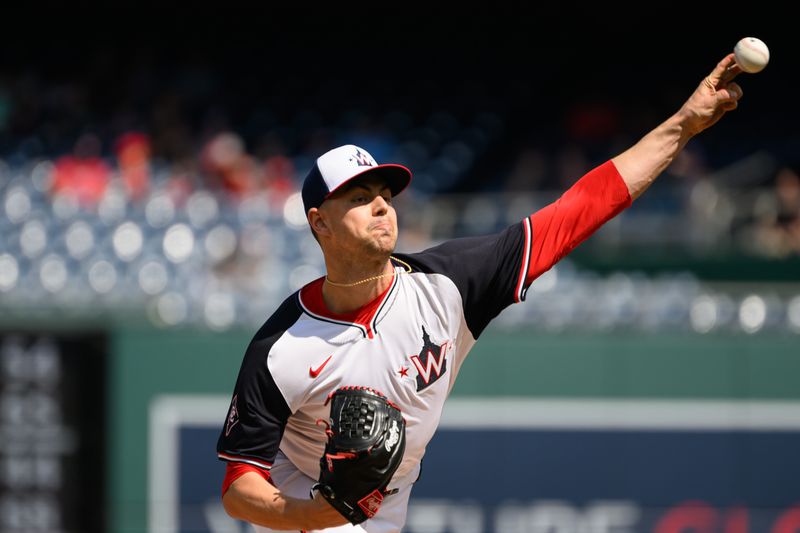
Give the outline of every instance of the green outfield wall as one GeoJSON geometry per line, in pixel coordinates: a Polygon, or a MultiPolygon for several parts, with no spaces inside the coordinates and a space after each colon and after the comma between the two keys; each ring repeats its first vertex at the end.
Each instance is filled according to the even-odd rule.
{"type": "MultiPolygon", "coordinates": [[[[729,399],[800,399],[800,336],[655,334],[547,334],[513,333],[489,330],[483,335],[465,363],[452,394],[462,396],[516,396],[590,398],[729,399]]],[[[241,359],[252,332],[220,333],[134,329],[112,333],[108,390],[108,476],[111,530],[119,532],[146,531],[147,520],[148,409],[152,398],[162,394],[229,394],[233,387],[241,359]]]]}

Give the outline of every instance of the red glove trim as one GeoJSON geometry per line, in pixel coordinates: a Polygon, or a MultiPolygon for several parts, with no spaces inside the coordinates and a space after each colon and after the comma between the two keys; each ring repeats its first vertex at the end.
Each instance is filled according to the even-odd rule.
{"type": "Polygon", "coordinates": [[[370,519],[377,513],[382,503],[384,496],[380,490],[377,489],[357,502],[359,506],[364,512],[370,519]]]}

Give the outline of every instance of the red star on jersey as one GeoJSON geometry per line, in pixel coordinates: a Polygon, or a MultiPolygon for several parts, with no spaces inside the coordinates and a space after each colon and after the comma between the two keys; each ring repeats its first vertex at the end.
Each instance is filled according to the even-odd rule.
{"type": "Polygon", "coordinates": [[[400,375],[400,377],[407,377],[408,373],[408,368],[402,365],[398,371],[400,375]]]}

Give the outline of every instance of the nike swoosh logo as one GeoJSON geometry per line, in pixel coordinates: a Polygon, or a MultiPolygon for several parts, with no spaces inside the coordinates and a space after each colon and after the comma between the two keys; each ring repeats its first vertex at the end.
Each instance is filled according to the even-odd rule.
{"type": "Polygon", "coordinates": [[[317,369],[309,368],[309,376],[312,378],[316,378],[320,373],[333,356],[331,354],[317,369]]]}

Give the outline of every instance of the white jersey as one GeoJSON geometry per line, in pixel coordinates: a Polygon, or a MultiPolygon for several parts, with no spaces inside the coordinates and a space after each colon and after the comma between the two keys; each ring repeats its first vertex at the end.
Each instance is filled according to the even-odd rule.
{"type": "Polygon", "coordinates": [[[445,401],[466,356],[489,321],[506,306],[524,298],[531,234],[529,218],[497,235],[454,240],[417,254],[398,254],[391,259],[395,269],[390,287],[370,304],[344,317],[327,311],[322,298],[322,277],[290,296],[257,333],[245,355],[228,417],[218,444],[218,455],[222,460],[247,463],[265,469],[276,469],[270,476],[279,488],[300,497],[309,497],[310,486],[318,477],[326,436],[319,420],[328,420],[330,407],[324,404],[328,395],[340,386],[366,386],[378,390],[399,407],[406,421],[406,447],[403,459],[387,489],[399,491],[387,497],[377,515],[360,526],[367,531],[399,531],[403,524],[410,487],[419,476],[425,449],[437,428],[445,401]],[[392,514],[394,521],[374,528],[392,514]],[[281,487],[290,477],[293,487],[281,487]],[[391,512],[395,504],[402,512],[391,512]]]}
{"type": "Polygon", "coordinates": [[[399,492],[386,497],[376,516],[358,526],[346,526],[335,531],[398,532],[403,525],[410,488],[418,476],[425,449],[438,424],[447,395],[466,356],[487,324],[508,305],[523,300],[529,284],[616,214],[631,204],[630,193],[611,160],[586,174],[559,199],[497,235],[453,240],[416,254],[397,254],[392,260],[396,270],[390,287],[370,304],[344,317],[327,312],[322,297],[322,278],[312,282],[288,298],[258,332],[248,348],[237,381],[231,407],[217,447],[219,458],[272,470],[272,481],[290,496],[305,498],[318,475],[326,437],[316,420],[330,417],[324,402],[329,393],[341,386],[365,386],[378,390],[399,406],[407,423],[405,457],[388,487],[399,492]]]}

